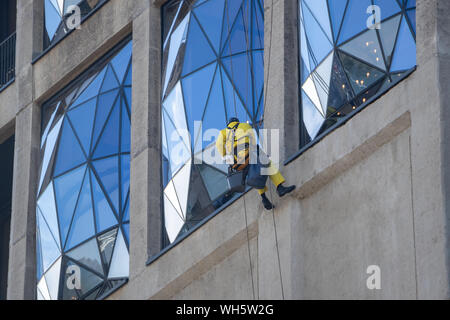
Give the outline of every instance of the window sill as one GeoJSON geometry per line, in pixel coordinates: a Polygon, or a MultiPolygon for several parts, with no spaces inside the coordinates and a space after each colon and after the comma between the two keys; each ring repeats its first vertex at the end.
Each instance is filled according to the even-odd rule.
{"type": "Polygon", "coordinates": [[[288,158],[284,163],[285,166],[289,164],[298,158],[304,153],[322,140],[328,135],[338,128],[344,125],[352,118],[357,114],[363,110],[368,106],[380,98],[392,89],[397,86],[397,84],[403,81],[411,75],[417,68],[417,66],[408,71],[402,78],[398,79],[389,87],[385,89],[369,99],[366,103],[362,104],[361,106],[344,117],[340,119],[340,121],[329,128],[317,137],[312,141],[304,146],[297,152],[293,155],[288,158]]]}
{"type": "Polygon", "coordinates": [[[2,86],[0,88],[0,93],[1,93],[8,88],[11,84],[15,82],[15,78],[12,79],[2,86]]]}

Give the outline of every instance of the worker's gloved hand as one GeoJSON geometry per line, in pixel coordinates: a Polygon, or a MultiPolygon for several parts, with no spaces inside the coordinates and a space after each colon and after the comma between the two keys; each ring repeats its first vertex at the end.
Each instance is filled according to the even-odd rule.
{"type": "Polygon", "coordinates": [[[270,201],[265,194],[263,194],[261,195],[262,199],[262,202],[266,210],[270,210],[274,209],[274,206],[270,201]]]}
{"type": "Polygon", "coordinates": [[[281,183],[277,188],[277,192],[280,198],[281,197],[282,197],[289,193],[291,193],[294,189],[295,191],[296,186],[294,186],[284,187],[281,183]]]}

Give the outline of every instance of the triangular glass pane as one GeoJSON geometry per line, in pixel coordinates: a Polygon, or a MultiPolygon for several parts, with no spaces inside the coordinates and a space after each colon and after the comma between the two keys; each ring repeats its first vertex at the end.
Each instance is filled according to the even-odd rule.
{"type": "Polygon", "coordinates": [[[100,87],[102,84],[104,78],[105,72],[106,69],[103,69],[96,77],[86,88],[76,99],[72,105],[71,108],[73,108],[82,103],[97,96],[99,93],[100,87]]]}
{"type": "Polygon", "coordinates": [[[367,89],[374,83],[382,79],[384,74],[376,69],[353,58],[345,54],[340,52],[340,56],[342,63],[344,69],[356,94],[358,94],[363,91],[367,89]]]}
{"type": "Polygon", "coordinates": [[[349,42],[343,45],[340,49],[366,62],[383,70],[386,70],[380,45],[379,46],[378,38],[377,34],[375,30],[367,30],[362,34],[358,36],[349,42]]]}
{"type": "Polygon", "coordinates": [[[44,296],[42,294],[39,289],[38,287],[37,292],[37,300],[40,301],[41,301],[45,300],[44,296]]]}
{"type": "Polygon", "coordinates": [[[406,0],[408,1],[407,8],[417,7],[416,6],[416,0],[406,0]]]}
{"type": "Polygon", "coordinates": [[[65,102],[67,106],[73,105],[72,104],[72,102],[74,98],[78,92],[78,89],[80,88],[75,88],[72,92],[65,97],[65,102]]]}
{"type": "Polygon", "coordinates": [[[184,225],[184,222],[173,206],[170,202],[167,197],[164,197],[164,219],[165,229],[170,242],[173,243],[177,237],[184,225]]]}
{"type": "Polygon", "coordinates": [[[179,216],[183,218],[183,211],[181,210],[181,206],[179,202],[178,196],[174,186],[173,180],[171,180],[168,184],[164,190],[164,195],[167,197],[174,207],[179,215],[179,216]]]}
{"type": "Polygon", "coordinates": [[[232,81],[235,87],[244,101],[247,110],[252,111],[254,106],[252,96],[252,73],[250,61],[250,56],[245,53],[226,58],[222,60],[229,77],[232,81]]]}
{"type": "Polygon", "coordinates": [[[98,240],[100,251],[101,256],[104,264],[107,269],[109,269],[110,264],[113,251],[114,245],[115,244],[118,231],[118,229],[114,229],[112,230],[107,232],[99,236],[98,235],[98,240]]]}
{"type": "Polygon", "coordinates": [[[129,192],[130,188],[130,155],[124,155],[122,156],[121,157],[121,196],[122,210],[125,206],[126,198],[129,192]]]}
{"type": "Polygon", "coordinates": [[[93,197],[96,221],[97,233],[103,232],[105,230],[110,228],[118,223],[112,210],[97,180],[97,179],[93,173],[91,173],[93,197]]]}
{"type": "Polygon", "coordinates": [[[215,143],[218,136],[219,131],[226,127],[227,122],[226,118],[225,109],[223,98],[222,84],[220,74],[221,73],[217,72],[214,81],[203,120],[202,125],[202,132],[199,132],[196,143],[195,150],[196,152],[205,148],[209,145],[215,143]],[[209,130],[216,130],[215,135],[210,135],[215,133],[211,131],[207,134],[205,133],[209,130]],[[206,137],[211,138],[211,140],[206,140],[206,137]]]}
{"type": "Polygon", "coordinates": [[[336,40],[340,29],[347,4],[348,0],[328,0],[329,9],[333,32],[334,36],[334,40],[336,40]]]}
{"type": "Polygon", "coordinates": [[[179,132],[175,128],[167,113],[163,109],[163,117],[164,125],[166,133],[168,148],[170,155],[169,157],[172,174],[175,174],[178,169],[192,156],[190,151],[181,138],[179,132]]]}
{"type": "Polygon", "coordinates": [[[399,25],[401,17],[401,15],[398,15],[382,23],[379,32],[380,37],[386,59],[386,62],[389,66],[391,62],[394,47],[397,35],[399,29],[399,25]]]}
{"type": "Polygon", "coordinates": [[[228,76],[224,70],[220,68],[221,72],[224,96],[227,114],[227,118],[236,117],[242,122],[245,122],[251,120],[251,116],[246,110],[232,84],[228,76]]]}
{"type": "Polygon", "coordinates": [[[371,0],[349,0],[348,8],[347,8],[342,26],[340,32],[338,44],[342,43],[361,32],[367,29],[367,18],[368,20],[367,8],[372,5],[371,0]]]}
{"type": "Polygon", "coordinates": [[[43,272],[45,273],[49,268],[57,259],[61,255],[60,250],[52,234],[39,209],[38,208],[37,215],[37,226],[39,229],[40,241],[42,253],[42,260],[43,272]]]}
{"type": "Polygon", "coordinates": [[[302,25],[301,29],[300,40],[301,41],[300,45],[302,68],[302,75],[301,73],[302,79],[302,84],[304,83],[309,76],[311,71],[310,64],[309,54],[307,40],[305,32],[305,29],[302,25]]]}
{"type": "Polygon", "coordinates": [[[208,146],[215,143],[219,133],[219,131],[226,127],[227,120],[223,95],[222,84],[220,72],[217,72],[215,78],[202,123],[202,130],[199,130],[195,148],[195,154],[208,146]]]}
{"type": "MultiPolygon", "coordinates": [[[[179,81],[173,90],[168,96],[163,103],[163,107],[165,112],[169,116],[173,123],[179,135],[180,139],[183,140],[186,147],[189,148],[190,144],[190,138],[188,134],[188,129],[186,122],[186,118],[184,105],[183,100],[183,96],[180,83],[179,81]]],[[[190,95],[196,95],[201,93],[190,92],[190,95]]],[[[189,128],[191,133],[193,131],[193,127],[189,128]]],[[[173,137],[168,136],[169,139],[173,137]]]]}
{"type": "Polygon", "coordinates": [[[211,62],[216,59],[216,56],[208,42],[203,32],[200,28],[198,24],[197,20],[191,17],[190,23],[184,60],[183,70],[182,74],[185,75],[211,62]]]}
{"type": "Polygon", "coordinates": [[[114,90],[105,94],[100,95],[98,99],[98,106],[96,112],[95,124],[93,138],[92,140],[93,142],[92,148],[95,147],[96,143],[105,124],[106,120],[109,115],[112,108],[114,104],[120,104],[120,96],[118,96],[118,90],[114,90]]]}
{"type": "Polygon", "coordinates": [[[49,292],[47,286],[46,282],[45,277],[41,277],[43,278],[38,282],[38,289],[41,294],[42,295],[44,300],[51,300],[49,292]]]}
{"type": "Polygon", "coordinates": [[[67,242],[65,246],[65,251],[69,250],[86,240],[95,235],[95,229],[94,224],[92,202],[92,198],[89,175],[86,173],[85,178],[73,219],[67,242]]]}
{"type": "Polygon", "coordinates": [[[99,274],[103,274],[103,269],[98,246],[96,238],[94,238],[86,243],[71,251],[67,253],[67,256],[75,260],[89,268],[99,273],[99,274]]]}
{"type": "Polygon", "coordinates": [[[210,0],[204,4],[195,8],[194,12],[200,24],[204,29],[216,52],[220,52],[220,42],[222,27],[222,23],[224,12],[224,8],[225,0],[210,0]]]}
{"type": "Polygon", "coordinates": [[[129,195],[128,195],[126,203],[126,205],[123,216],[122,222],[126,222],[130,221],[130,214],[129,210],[130,212],[129,206],[130,208],[129,201],[129,195]]]}
{"type": "Polygon", "coordinates": [[[61,17],[57,10],[55,8],[51,3],[50,0],[45,0],[45,25],[47,33],[49,37],[49,38],[51,42],[56,32],[61,21],[61,17]]]}
{"type": "Polygon", "coordinates": [[[168,52],[167,62],[165,67],[163,92],[165,93],[173,72],[176,60],[180,53],[180,48],[187,30],[188,24],[190,17],[189,13],[183,20],[177,28],[172,34],[170,39],[169,54],[168,52]]]}
{"type": "Polygon", "coordinates": [[[53,109],[54,107],[54,109],[49,120],[47,122],[46,118],[43,122],[45,128],[44,132],[41,137],[41,144],[40,146],[42,150],[44,143],[45,143],[49,132],[52,126],[53,124],[54,126],[54,120],[57,113],[61,104],[61,102],[58,102],[57,105],[47,109],[48,110],[46,113],[53,109]]]}
{"type": "Polygon", "coordinates": [[[122,131],[120,136],[121,142],[121,152],[130,152],[131,136],[130,119],[124,101],[121,108],[122,110],[122,117],[121,121],[122,121],[121,131],[122,131]]]}
{"type": "Polygon", "coordinates": [[[321,28],[307,7],[303,4],[302,16],[303,14],[303,21],[305,29],[306,40],[308,53],[310,62],[311,69],[315,68],[331,51],[333,47],[330,41],[321,28]]]}
{"type": "MultiPolygon", "coordinates": [[[[69,266],[75,266],[80,271],[80,275],[81,279],[80,278],[81,287],[79,291],[80,295],[84,295],[96,287],[104,281],[104,280],[97,275],[92,272],[89,271],[83,267],[77,264],[72,261],[69,261],[65,270],[67,270],[69,266]]],[[[63,294],[67,295],[70,291],[67,289],[67,285],[63,286],[65,291],[63,294]]],[[[69,274],[66,274],[64,283],[67,283],[69,274]]]]}
{"type": "MultiPolygon", "coordinates": [[[[187,77],[182,80],[182,85],[184,97],[184,101],[187,115],[189,130],[190,132],[194,132],[194,121],[200,121],[203,114],[213,78],[214,73],[216,69],[216,62],[187,77]]],[[[167,136],[168,140],[169,136],[167,136]]]]}
{"type": "Polygon", "coordinates": [[[122,228],[127,242],[129,243],[129,231],[130,227],[129,223],[125,223],[127,224],[123,224],[122,228]]]}
{"type": "Polygon", "coordinates": [[[69,289],[69,285],[67,284],[73,284],[75,287],[75,277],[78,276],[74,274],[74,269],[76,270],[80,270],[78,265],[67,259],[64,259],[63,266],[62,270],[64,270],[63,277],[62,294],[62,298],[65,300],[78,300],[78,295],[74,287],[69,289]]]}
{"type": "Polygon", "coordinates": [[[45,276],[48,290],[50,297],[51,300],[58,300],[59,284],[60,280],[61,264],[61,259],[60,257],[47,272],[45,276]]]}
{"type": "Polygon", "coordinates": [[[118,99],[107,121],[96,147],[95,146],[94,158],[100,158],[105,157],[119,153],[119,149],[120,143],[119,144],[120,126],[120,114],[121,110],[120,105],[120,99],[118,99]]]}
{"type": "Polygon", "coordinates": [[[250,21],[247,13],[247,17],[244,17],[243,10],[240,10],[237,15],[236,19],[230,34],[227,42],[222,52],[222,56],[228,56],[239,53],[245,52],[251,49],[250,46],[250,21]]]}
{"type": "Polygon", "coordinates": [[[229,37],[238,12],[241,6],[243,1],[237,0],[227,0],[227,1],[224,13],[223,23],[222,34],[222,38],[221,42],[222,44],[222,48],[224,47],[225,41],[227,41],[229,37]]]}
{"type": "Polygon", "coordinates": [[[312,76],[310,76],[307,81],[303,84],[302,88],[313,104],[322,115],[324,116],[323,109],[321,105],[321,102],[315,85],[312,76]]]}
{"type": "Polygon", "coordinates": [[[100,180],[109,198],[112,202],[114,206],[115,212],[120,212],[119,207],[119,166],[118,157],[112,157],[101,160],[94,161],[93,165],[100,180]]]}
{"type": "Polygon", "coordinates": [[[47,188],[42,194],[37,203],[38,206],[42,213],[59,248],[61,248],[57,214],[53,187],[53,183],[50,183],[47,188]]]}
{"type": "Polygon", "coordinates": [[[411,25],[415,33],[416,33],[416,11],[415,9],[413,10],[409,10],[406,12],[411,25]]]}
{"type": "Polygon", "coordinates": [[[209,196],[211,200],[215,200],[222,195],[228,190],[228,185],[226,179],[226,175],[220,171],[212,167],[203,164],[197,166],[209,196]]]}
{"type": "Polygon", "coordinates": [[[252,22],[252,49],[264,49],[264,19],[261,12],[258,7],[257,3],[252,2],[251,4],[253,9],[252,8],[253,13],[252,22]]]}
{"type": "Polygon", "coordinates": [[[323,115],[318,111],[316,107],[302,89],[302,114],[303,122],[306,128],[311,140],[315,140],[314,139],[322,126],[325,120],[323,115]]]}
{"type": "Polygon", "coordinates": [[[329,54],[333,47],[329,39],[325,34],[323,30],[314,18],[312,14],[308,8],[304,4],[302,7],[303,20],[304,19],[305,32],[309,46],[309,54],[311,58],[312,65],[316,66],[329,54]]]}
{"type": "Polygon", "coordinates": [[[333,38],[331,32],[330,19],[328,14],[327,5],[327,0],[304,0],[304,1],[319,24],[322,28],[322,29],[328,37],[331,42],[332,42],[333,38]]]}
{"type": "Polygon", "coordinates": [[[130,64],[130,67],[128,69],[127,74],[124,80],[123,85],[126,85],[131,86],[132,84],[132,64],[130,64]]]}
{"type": "Polygon", "coordinates": [[[39,194],[43,181],[48,169],[48,167],[54,151],[57,139],[63,122],[63,118],[61,118],[56,125],[50,132],[48,135],[47,140],[45,147],[44,156],[42,162],[42,166],[40,175],[39,186],[38,194],[39,194]]]}
{"type": "Polygon", "coordinates": [[[127,109],[129,114],[131,113],[130,110],[132,103],[132,92],[130,87],[126,87],[122,90],[124,90],[124,98],[126,102],[127,109]]]}
{"type": "Polygon", "coordinates": [[[322,114],[325,115],[327,111],[327,105],[329,93],[330,82],[332,70],[334,54],[333,51],[317,68],[312,75],[322,107],[322,114]]]}
{"type": "Polygon", "coordinates": [[[264,89],[264,51],[252,51],[252,60],[253,58],[252,64],[253,68],[252,69],[254,81],[253,82],[254,99],[253,102],[254,109],[253,110],[253,116],[255,116],[256,110],[261,96],[262,96],[264,89]]]}
{"type": "MultiPolygon", "coordinates": [[[[62,7],[59,6],[58,2],[58,0],[50,0],[51,3],[59,14],[61,17],[62,15],[62,7]]],[[[64,0],[59,0],[59,1],[63,1],[64,0]]]]}
{"type": "Polygon", "coordinates": [[[100,92],[103,93],[110,90],[114,89],[120,86],[120,85],[115,74],[115,73],[111,67],[111,65],[108,65],[106,73],[100,92]]]}
{"type": "Polygon", "coordinates": [[[79,139],[86,154],[89,154],[92,132],[94,121],[97,99],[92,99],[76,108],[71,110],[68,114],[75,131],[79,139]]]}
{"type": "Polygon", "coordinates": [[[376,5],[380,7],[381,11],[381,19],[382,21],[389,17],[393,16],[393,15],[398,13],[402,10],[401,9],[396,0],[374,0],[374,5],[376,5]]]}
{"type": "Polygon", "coordinates": [[[86,166],[81,167],[76,169],[65,175],[54,180],[55,193],[57,204],[59,221],[62,243],[64,243],[71,223],[81,186],[85,172],[86,166]]]}
{"type": "Polygon", "coordinates": [[[393,72],[411,69],[416,65],[416,45],[413,37],[410,31],[409,27],[404,18],[403,17],[401,24],[396,45],[396,46],[390,71],[393,72]]]}
{"type": "Polygon", "coordinates": [[[113,257],[112,258],[108,276],[108,279],[120,278],[124,278],[129,276],[129,255],[127,247],[124,240],[122,232],[119,229],[119,232],[114,249],[113,257]]]}
{"type": "Polygon", "coordinates": [[[186,217],[187,211],[187,204],[189,189],[189,185],[191,169],[191,161],[189,161],[177,174],[173,179],[174,186],[181,208],[183,217],[186,217]]]}
{"type": "Polygon", "coordinates": [[[76,137],[75,136],[71,126],[66,118],[64,121],[61,137],[59,143],[59,148],[56,160],[54,175],[56,176],[78,166],[86,161],[86,159],[76,137]]]}
{"type": "MultiPolygon", "coordinates": [[[[40,279],[42,276],[44,272],[43,267],[42,248],[41,244],[39,228],[37,222],[36,227],[36,258],[37,263],[36,267],[37,279],[40,279]]],[[[40,214],[39,213],[38,211],[39,209],[36,210],[36,215],[40,214]]]]}
{"type": "Polygon", "coordinates": [[[130,41],[125,47],[121,49],[119,53],[111,60],[111,64],[113,67],[115,72],[121,84],[124,78],[125,74],[127,70],[130,62],[132,50],[132,42],[130,41]]]}
{"type": "Polygon", "coordinates": [[[346,74],[341,65],[338,55],[335,55],[332,69],[333,71],[331,77],[329,95],[327,106],[327,116],[335,113],[337,109],[338,109],[346,103],[350,101],[354,98],[354,94],[352,90],[351,85],[348,83],[346,74]]]}

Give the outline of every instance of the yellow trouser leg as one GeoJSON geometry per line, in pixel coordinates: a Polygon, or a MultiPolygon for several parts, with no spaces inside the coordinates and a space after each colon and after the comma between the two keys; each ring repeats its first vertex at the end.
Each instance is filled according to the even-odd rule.
{"type": "MultiPolygon", "coordinates": [[[[269,176],[273,184],[277,187],[282,183],[286,182],[285,181],[284,177],[282,175],[278,169],[275,174],[269,176]]],[[[260,195],[264,194],[269,189],[266,187],[263,189],[259,189],[257,190],[260,195]]],[[[271,168],[273,168],[272,165],[271,163],[271,168]]]]}

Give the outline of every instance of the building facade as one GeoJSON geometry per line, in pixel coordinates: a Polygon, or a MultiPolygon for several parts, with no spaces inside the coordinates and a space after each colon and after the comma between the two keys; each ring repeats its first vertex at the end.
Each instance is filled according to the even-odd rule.
{"type": "Polygon", "coordinates": [[[450,114],[447,107],[450,84],[450,39],[448,35],[450,3],[441,0],[7,0],[1,14],[0,47],[0,259],[0,298],[49,300],[106,299],[446,299],[450,298],[449,160],[450,114]],[[231,193],[226,183],[227,165],[214,148],[217,134],[232,116],[251,124],[289,184],[298,185],[294,193],[280,200],[272,185],[267,193],[276,206],[272,212],[264,210],[258,192],[231,193]]]}

